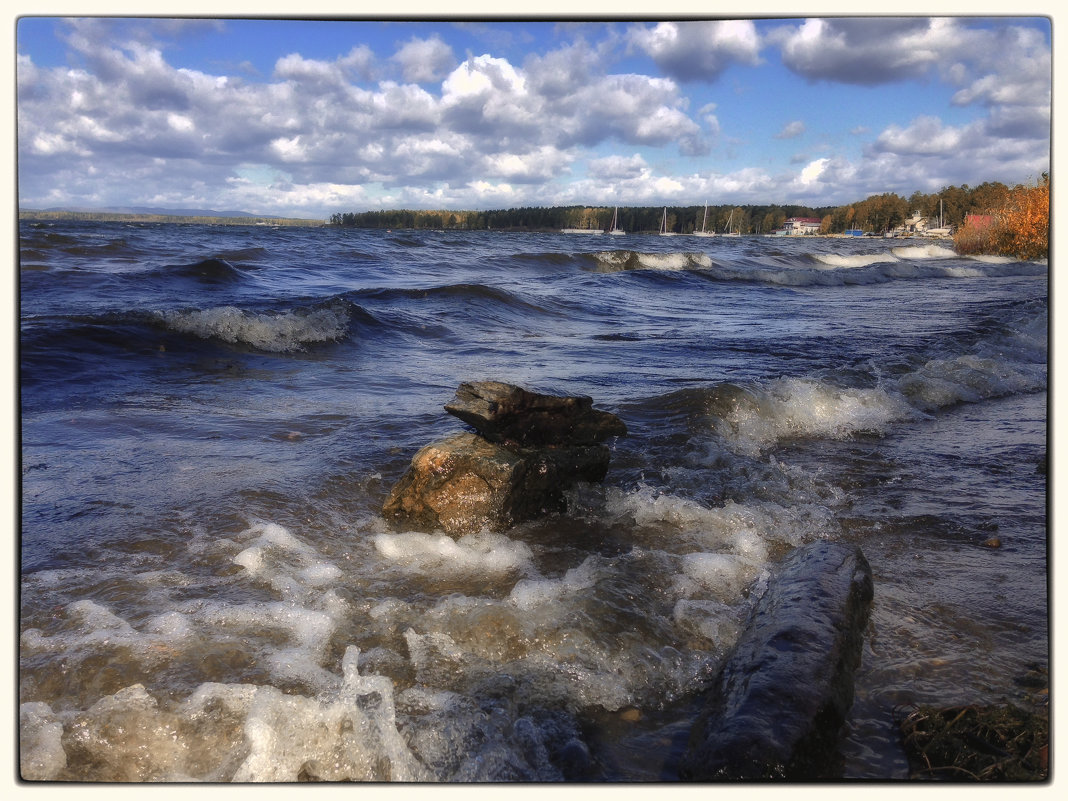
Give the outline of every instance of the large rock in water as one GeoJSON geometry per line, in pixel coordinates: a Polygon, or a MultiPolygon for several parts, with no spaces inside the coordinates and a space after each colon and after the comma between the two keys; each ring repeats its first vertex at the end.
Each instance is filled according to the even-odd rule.
{"type": "Polygon", "coordinates": [[[414,456],[410,468],[395,485],[383,508],[383,515],[395,523],[422,530],[441,530],[456,536],[487,528],[501,532],[519,523],[566,509],[565,493],[575,482],[601,482],[607,472],[610,455],[605,439],[627,433],[619,417],[592,408],[592,400],[584,396],[561,397],[538,394],[501,382],[463,383],[446,410],[474,426],[479,434],[462,433],[424,447],[414,456]]]}
{"type": "Polygon", "coordinates": [[[472,426],[486,439],[493,442],[508,442],[528,447],[559,445],[593,445],[614,436],[627,434],[625,423],[616,415],[592,408],[592,398],[585,396],[556,396],[531,392],[515,385],[492,381],[461,383],[453,401],[445,406],[445,410],[472,426]]]}
{"type": "Polygon", "coordinates": [[[853,702],[853,675],[860,658],[863,635],[873,596],[871,569],[858,547],[821,541],[796,549],[786,560],[755,608],[747,626],[711,688],[705,706],[692,729],[688,749],[680,762],[679,777],[688,780],[824,779],[836,751],[840,729],[853,702]]]}

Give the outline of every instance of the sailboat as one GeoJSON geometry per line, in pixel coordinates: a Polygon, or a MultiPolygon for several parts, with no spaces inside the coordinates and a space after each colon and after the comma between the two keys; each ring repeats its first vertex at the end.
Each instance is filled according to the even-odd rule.
{"type": "Polygon", "coordinates": [[[733,208],[728,218],[727,229],[723,235],[733,237],[740,236],[739,232],[732,230],[733,208]]]}
{"type": "Polygon", "coordinates": [[[669,232],[667,229],[667,217],[666,206],[664,209],[661,228],[659,234],[661,236],[675,236],[675,232],[669,232]]]}
{"type": "Polygon", "coordinates": [[[618,219],[618,206],[614,210],[611,225],[608,231],[609,235],[622,235],[626,233],[623,230],[619,228],[617,223],[618,219]]]}
{"type": "Polygon", "coordinates": [[[692,235],[700,237],[710,237],[715,236],[714,232],[710,232],[706,230],[707,218],[707,203],[704,208],[704,213],[700,231],[695,230],[692,235]]]}

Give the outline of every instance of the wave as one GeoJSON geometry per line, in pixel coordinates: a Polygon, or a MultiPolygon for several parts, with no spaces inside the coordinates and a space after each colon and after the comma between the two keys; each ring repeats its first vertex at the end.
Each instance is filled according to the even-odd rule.
{"type": "Polygon", "coordinates": [[[860,434],[884,435],[893,423],[918,417],[916,409],[897,393],[880,387],[870,388],[841,387],[822,380],[805,378],[779,378],[759,386],[746,387],[727,383],[716,387],[709,400],[708,409],[713,432],[728,443],[731,450],[750,455],[758,454],[769,446],[793,438],[845,439],[860,434]]]}
{"type": "Polygon", "coordinates": [[[918,420],[953,406],[1045,391],[1048,379],[1048,316],[1044,305],[1029,304],[996,311],[974,331],[971,340],[937,342],[929,352],[912,355],[898,363],[869,363],[813,376],[782,377],[746,383],[722,382],[702,387],[689,387],[632,404],[627,415],[647,425],[686,421],[689,427],[711,432],[729,451],[754,458],[777,444],[796,439],[844,440],[858,436],[885,436],[899,423],[918,420]]]}
{"type": "Polygon", "coordinates": [[[953,248],[931,243],[926,244],[903,246],[891,248],[892,253],[900,259],[933,259],[960,258],[953,248]]]}
{"type": "Polygon", "coordinates": [[[715,265],[704,272],[707,276],[716,280],[796,287],[871,285],[907,280],[991,278],[996,277],[1041,277],[1047,273],[1046,266],[1040,263],[1014,260],[1002,261],[952,260],[902,260],[860,255],[833,258],[822,257],[819,266],[805,267],[770,268],[759,264],[715,265]]]}
{"type": "Polygon", "coordinates": [[[628,250],[603,251],[587,254],[586,271],[605,273],[644,271],[667,273],[687,272],[716,281],[799,287],[871,285],[901,280],[1030,276],[1040,277],[1048,271],[1045,263],[998,257],[962,257],[944,246],[931,244],[894,248],[890,250],[866,253],[806,253],[802,254],[764,253],[760,257],[740,256],[729,259],[714,258],[704,253],[682,252],[648,252],[628,250]]]}
{"type": "Polygon", "coordinates": [[[153,274],[193,279],[207,284],[234,283],[243,280],[247,275],[246,271],[236,266],[226,259],[214,257],[190,264],[172,265],[153,271],[153,274]]]}
{"type": "Polygon", "coordinates": [[[865,267],[876,264],[899,261],[897,257],[890,253],[874,253],[872,254],[812,254],[811,259],[821,266],[825,266],[835,269],[865,267]]]}
{"type": "Polygon", "coordinates": [[[260,260],[269,256],[269,251],[263,247],[249,247],[240,249],[226,251],[215,254],[214,258],[229,261],[238,261],[243,262],[260,260]]]}
{"type": "Polygon", "coordinates": [[[673,252],[661,253],[626,250],[611,250],[589,254],[593,262],[591,269],[596,272],[616,272],[636,270],[655,270],[678,271],[708,268],[713,265],[712,259],[703,253],[673,252]]]}
{"type": "Polygon", "coordinates": [[[483,284],[458,283],[422,288],[376,288],[359,290],[352,294],[362,301],[378,301],[383,302],[436,300],[454,301],[467,306],[471,304],[490,305],[542,315],[556,313],[551,309],[523,298],[517,294],[508,290],[483,284]]]}
{"type": "Polygon", "coordinates": [[[350,304],[336,301],[309,308],[299,308],[275,312],[261,312],[244,310],[233,306],[223,306],[214,308],[155,312],[156,317],[168,330],[201,338],[246,346],[262,351],[281,353],[304,350],[307,345],[339,341],[348,335],[351,318],[350,304]]]}

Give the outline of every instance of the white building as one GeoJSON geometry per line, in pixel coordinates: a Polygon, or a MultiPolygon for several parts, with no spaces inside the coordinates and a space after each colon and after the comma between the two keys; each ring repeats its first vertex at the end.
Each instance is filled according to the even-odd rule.
{"type": "Polygon", "coordinates": [[[791,236],[819,234],[821,226],[821,220],[817,218],[805,218],[795,217],[786,220],[782,229],[783,235],[791,236]]]}

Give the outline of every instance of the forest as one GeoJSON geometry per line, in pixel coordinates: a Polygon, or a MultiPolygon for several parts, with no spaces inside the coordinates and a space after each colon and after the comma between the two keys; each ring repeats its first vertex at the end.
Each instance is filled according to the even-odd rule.
{"type": "MultiPolygon", "coordinates": [[[[767,234],[781,228],[788,217],[819,218],[823,234],[845,233],[848,229],[877,234],[894,229],[914,214],[943,221],[945,226],[960,227],[969,214],[991,214],[1005,204],[1012,190],[1003,183],[990,182],[975,186],[950,186],[931,194],[915,192],[907,198],[893,193],[878,194],[847,205],[814,207],[798,205],[700,205],[667,207],[667,231],[685,235],[703,229],[722,234],[729,228],[743,234],[767,234]]],[[[564,229],[608,230],[615,210],[609,207],[557,206],[553,207],[524,207],[486,211],[396,210],[337,213],[331,216],[330,224],[344,227],[390,229],[538,231],[558,231],[564,229]]],[[[661,229],[665,208],[658,207],[619,207],[617,226],[629,233],[656,233],[661,229]]]]}

